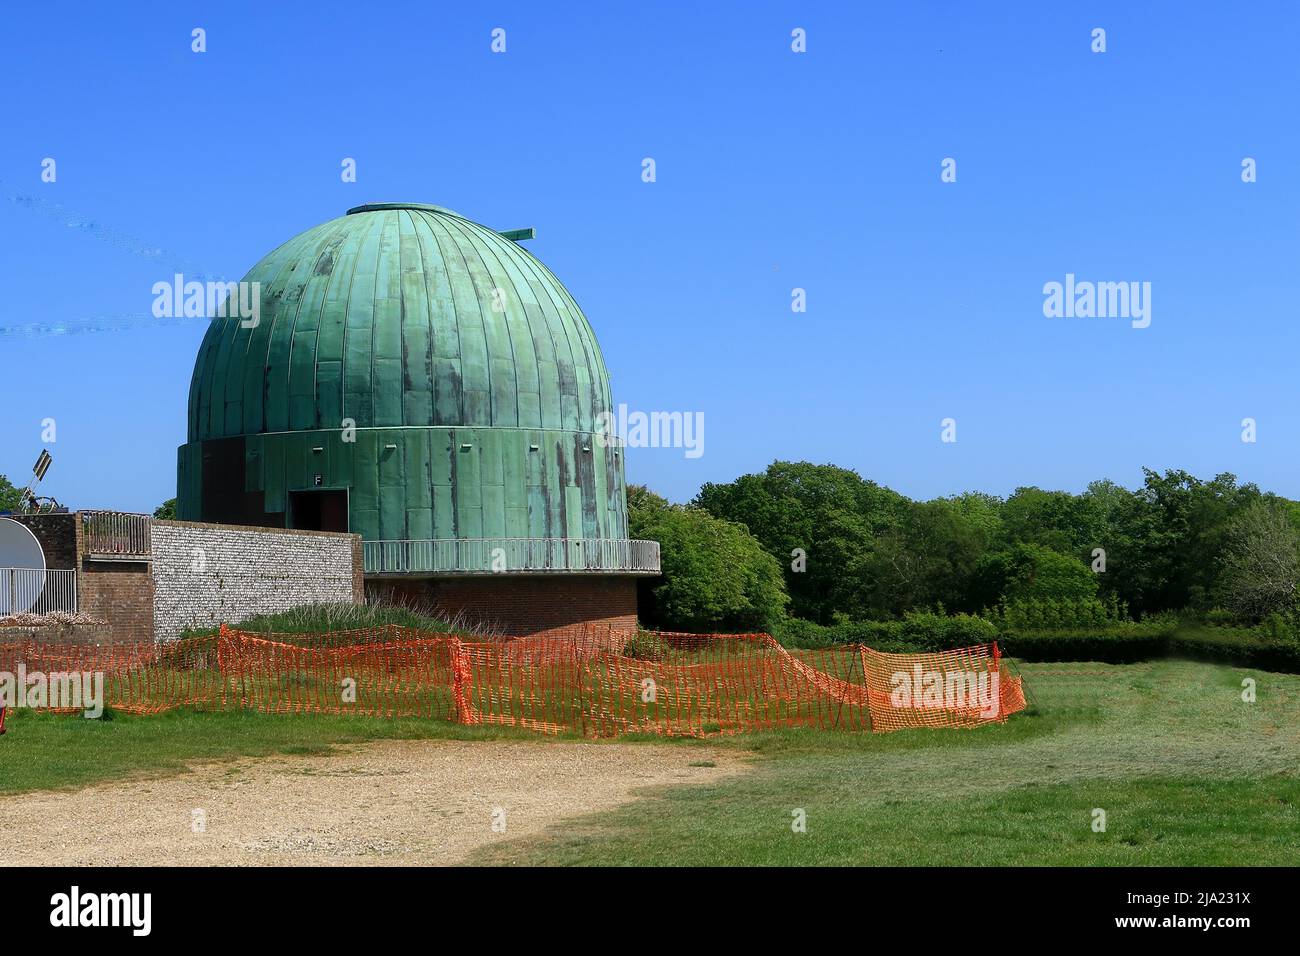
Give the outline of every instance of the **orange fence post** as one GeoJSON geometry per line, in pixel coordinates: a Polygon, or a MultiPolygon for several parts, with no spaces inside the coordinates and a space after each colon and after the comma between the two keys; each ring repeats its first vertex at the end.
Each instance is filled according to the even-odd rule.
{"type": "Polygon", "coordinates": [[[575,630],[573,635],[574,645],[574,673],[576,685],[575,687],[577,702],[580,732],[582,736],[586,737],[586,717],[583,696],[582,663],[580,653],[578,631],[575,630]]]}
{"type": "Polygon", "coordinates": [[[865,709],[868,730],[874,732],[875,728],[872,710],[870,706],[870,680],[867,672],[866,653],[867,649],[865,645],[858,644],[857,647],[857,655],[862,665],[864,686],[866,689],[867,705],[865,709]]]}
{"type": "Polygon", "coordinates": [[[450,652],[453,699],[458,723],[473,724],[478,722],[474,719],[469,699],[471,673],[464,646],[459,637],[454,636],[450,637],[450,652]]]}

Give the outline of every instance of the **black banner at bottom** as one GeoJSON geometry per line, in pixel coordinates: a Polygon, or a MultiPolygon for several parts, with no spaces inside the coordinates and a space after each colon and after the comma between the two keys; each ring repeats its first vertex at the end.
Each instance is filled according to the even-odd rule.
{"type": "Polygon", "coordinates": [[[646,933],[649,946],[659,930],[681,937],[688,925],[711,924],[729,936],[768,938],[785,921],[825,920],[829,928],[840,910],[846,928],[870,921],[872,934],[893,929],[947,948],[963,938],[975,945],[990,932],[1009,932],[1023,944],[1109,937],[1186,940],[1194,936],[1223,943],[1288,933],[1296,922],[1292,869],[867,869],[850,872],[826,870],[621,870],[611,878],[582,869],[539,874],[517,870],[393,868],[197,869],[9,869],[0,876],[0,905],[7,943],[46,934],[126,943],[218,941],[253,930],[259,944],[275,941],[342,943],[351,932],[420,933],[437,920],[487,933],[493,943],[567,923],[588,932],[610,926],[646,933]]]}

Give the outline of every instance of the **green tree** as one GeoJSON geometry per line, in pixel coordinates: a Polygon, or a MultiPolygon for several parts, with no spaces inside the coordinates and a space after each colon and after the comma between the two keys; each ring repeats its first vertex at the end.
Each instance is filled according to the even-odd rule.
{"type": "Polygon", "coordinates": [[[1081,539],[1087,537],[1081,525],[1081,514],[1075,496],[1063,491],[1048,491],[1035,487],[1019,487],[1003,504],[1002,517],[1006,542],[1038,545],[1066,554],[1075,552],[1083,545],[1081,539]]]}
{"type": "Polygon", "coordinates": [[[172,498],[161,504],[153,513],[154,518],[162,520],[176,520],[176,498],[172,498]]]}
{"type": "Polygon", "coordinates": [[[13,486],[4,474],[0,474],[0,511],[17,511],[22,503],[21,497],[22,489],[13,486]]]}
{"type": "Polygon", "coordinates": [[[656,520],[661,512],[670,506],[668,501],[641,485],[628,485],[626,493],[628,512],[630,538],[646,538],[645,529],[656,520]]]}
{"type": "Polygon", "coordinates": [[[960,611],[979,610],[971,599],[973,577],[997,527],[981,508],[971,508],[971,501],[958,498],[909,503],[900,522],[875,539],[863,557],[853,565],[852,576],[858,585],[861,599],[853,609],[856,617],[892,617],[913,610],[943,605],[946,609],[960,611]]]}
{"type": "Polygon", "coordinates": [[[981,563],[978,574],[979,597],[989,608],[1000,602],[1012,603],[1029,600],[1079,601],[1098,597],[1097,575],[1083,562],[1072,556],[1055,551],[1041,544],[1019,543],[1004,550],[985,556],[981,563]]]}
{"type": "Polygon", "coordinates": [[[996,496],[981,492],[966,492],[942,500],[948,501],[987,542],[999,540],[1005,533],[1002,513],[1004,502],[996,496]]]}
{"type": "Polygon", "coordinates": [[[1297,584],[1300,580],[1300,535],[1290,520],[1286,506],[1280,501],[1262,499],[1252,502],[1231,520],[1225,534],[1226,544],[1222,561],[1223,573],[1220,583],[1220,598],[1224,606],[1244,618],[1257,620],[1269,614],[1285,610],[1295,605],[1297,584]]]}
{"type": "Polygon", "coordinates": [[[771,630],[784,615],[789,598],[785,592],[780,565],[742,525],[716,518],[699,507],[672,505],[641,487],[629,488],[629,524],[632,535],[661,542],[662,580],[650,582],[641,615],[647,622],[662,628],[703,632],[771,630]]]}
{"type": "Polygon", "coordinates": [[[1212,604],[1222,566],[1221,560],[1231,520],[1262,495],[1254,484],[1238,485],[1234,475],[1225,473],[1205,482],[1181,470],[1170,470],[1162,474],[1144,468],[1145,484],[1138,494],[1141,503],[1134,533],[1138,540],[1135,557],[1137,569],[1132,585],[1137,593],[1137,604],[1143,611],[1182,608],[1206,609],[1212,604]]]}
{"type": "Polygon", "coordinates": [[[761,474],[744,475],[729,484],[704,484],[693,503],[718,518],[743,524],[782,568],[794,615],[829,624],[836,613],[856,612],[862,601],[854,570],[871,549],[874,538],[899,524],[906,512],[908,499],[860,476],[856,472],[831,465],[775,461],[761,474]]]}
{"type": "Polygon", "coordinates": [[[1087,517],[1087,532],[1077,555],[1091,567],[1097,561],[1098,571],[1097,580],[1101,591],[1123,601],[1134,608],[1143,608],[1145,589],[1148,585],[1142,562],[1141,543],[1156,525],[1156,515],[1140,495],[1109,480],[1099,480],[1090,483],[1080,498],[1080,506],[1087,517]]]}

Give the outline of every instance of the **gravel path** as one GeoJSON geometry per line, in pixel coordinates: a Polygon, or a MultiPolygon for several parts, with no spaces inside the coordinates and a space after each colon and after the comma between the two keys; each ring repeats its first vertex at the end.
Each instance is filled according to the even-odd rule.
{"type": "Polygon", "coordinates": [[[100,785],[73,792],[40,792],[0,797],[0,865],[451,865],[484,845],[539,831],[564,820],[635,800],[643,787],[704,784],[745,771],[744,756],[734,751],[660,745],[509,741],[385,741],[345,748],[325,755],[249,758],[197,766],[185,774],[159,779],[100,785]],[[202,832],[195,832],[196,810],[205,817],[202,832]]]}

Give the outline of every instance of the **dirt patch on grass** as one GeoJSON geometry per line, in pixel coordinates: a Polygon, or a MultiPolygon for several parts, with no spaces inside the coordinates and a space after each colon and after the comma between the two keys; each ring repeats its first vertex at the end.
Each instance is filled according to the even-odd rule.
{"type": "Polygon", "coordinates": [[[387,741],[344,748],[327,754],[278,756],[202,765],[176,777],[96,786],[73,792],[42,792],[0,797],[0,865],[446,865],[458,863],[480,847],[537,832],[571,818],[631,802],[647,787],[708,783],[746,771],[745,756],[735,751],[670,745],[508,741],[387,741]]]}

